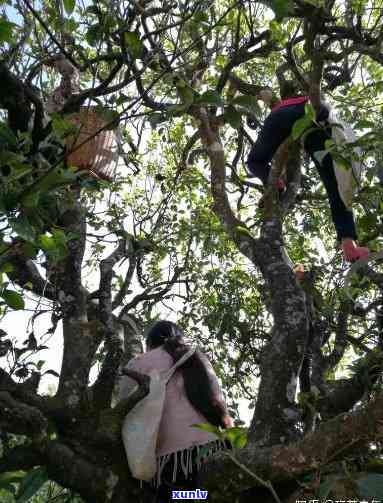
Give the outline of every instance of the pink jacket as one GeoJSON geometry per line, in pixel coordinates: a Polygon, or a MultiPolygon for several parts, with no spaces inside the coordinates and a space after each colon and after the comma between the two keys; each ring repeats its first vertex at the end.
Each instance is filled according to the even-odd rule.
{"type": "MultiPolygon", "coordinates": [[[[213,434],[191,427],[194,423],[207,423],[206,418],[196,411],[189,401],[186,396],[183,377],[181,371],[177,370],[167,385],[164,409],[159,431],[157,447],[157,456],[161,456],[185,449],[195,445],[201,445],[218,439],[213,434]]],[[[127,368],[142,373],[149,373],[153,368],[164,372],[173,366],[172,358],[165,350],[159,347],[135,358],[128,363],[127,368]]],[[[222,392],[215,373],[208,359],[204,356],[204,360],[216,397],[222,400],[222,392]]],[[[125,398],[132,390],[136,383],[124,375],[120,382],[120,399],[125,398]]]]}

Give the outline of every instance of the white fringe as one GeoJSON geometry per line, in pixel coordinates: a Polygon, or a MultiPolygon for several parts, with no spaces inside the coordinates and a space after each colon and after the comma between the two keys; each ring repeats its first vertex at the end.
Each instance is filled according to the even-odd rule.
{"type": "Polygon", "coordinates": [[[197,471],[199,471],[201,467],[200,451],[200,447],[198,444],[196,448],[197,452],[196,460],[197,466],[197,471]]]}
{"type": "Polygon", "coordinates": [[[161,482],[161,475],[164,467],[169,460],[171,456],[171,454],[168,454],[161,457],[157,458],[157,474],[156,472],[157,479],[155,484],[152,484],[157,486],[159,486],[161,482]]]}
{"type": "Polygon", "coordinates": [[[172,481],[175,481],[177,472],[177,458],[178,460],[177,456],[178,452],[175,452],[174,455],[175,456],[174,459],[174,465],[172,481]]]}
{"type": "Polygon", "coordinates": [[[173,471],[172,482],[175,482],[179,464],[186,479],[193,471],[193,464],[197,472],[202,468],[202,459],[208,459],[216,453],[226,448],[225,442],[221,440],[217,440],[206,444],[194,445],[188,448],[172,453],[157,457],[157,471],[155,476],[152,481],[152,486],[157,487],[161,485],[161,476],[165,465],[173,459],[173,471]],[[200,453],[201,448],[208,448],[207,452],[201,458],[200,453]],[[196,457],[193,461],[193,449],[196,448],[196,457]]]}

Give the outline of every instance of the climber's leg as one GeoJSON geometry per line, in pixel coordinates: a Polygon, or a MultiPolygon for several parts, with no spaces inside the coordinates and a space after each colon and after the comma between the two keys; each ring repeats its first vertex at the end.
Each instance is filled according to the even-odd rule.
{"type": "Polygon", "coordinates": [[[291,132],[294,122],[304,115],[304,103],[297,105],[292,105],[280,108],[274,112],[271,112],[266,119],[256,141],[250,151],[247,161],[247,165],[250,171],[261,180],[265,186],[267,183],[271,167],[270,163],[279,146],[287,139],[291,132]]]}
{"type": "Polygon", "coordinates": [[[343,201],[340,196],[339,192],[331,155],[327,154],[320,163],[315,156],[315,152],[325,150],[325,142],[329,137],[329,132],[322,129],[314,132],[308,135],[305,141],[305,149],[310,155],[317,168],[322,181],[326,189],[329,200],[332,217],[336,230],[338,239],[341,241],[345,258],[349,261],[353,261],[362,258],[368,257],[368,248],[357,247],[353,241],[358,239],[352,210],[347,209],[343,201]]]}

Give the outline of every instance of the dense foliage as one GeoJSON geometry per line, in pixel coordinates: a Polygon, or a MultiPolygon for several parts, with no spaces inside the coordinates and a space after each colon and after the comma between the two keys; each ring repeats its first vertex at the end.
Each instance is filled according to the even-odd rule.
{"type": "Polygon", "coordinates": [[[238,405],[246,398],[254,412],[246,446],[235,454],[239,464],[221,454],[209,464],[201,484],[209,489],[211,501],[279,500],[285,502],[317,498],[383,500],[382,463],[383,278],[379,254],[365,264],[345,265],[338,247],[324,189],[314,168],[298,143],[314,113],[309,105],[306,118],[294,127],[287,165],[288,190],[280,202],[272,188],[266,191],[245,169],[245,159],[268,111],[255,99],[261,87],[269,84],[276,95],[286,94],[292,85],[302,94],[310,94],[314,106],[321,92],[342,119],[351,124],[359,139],[352,145],[325,145],[347,170],[357,145],[366,169],[353,205],[361,243],[378,253],[382,247],[383,77],[383,0],[146,1],[0,0],[0,313],[5,322],[14,310],[30,310],[29,332],[0,330],[0,494],[4,501],[65,502],[138,501],[139,485],[129,476],[119,436],[122,417],[146,391],[140,387],[134,397],[111,408],[120,365],[142,350],[142,329],[157,317],[170,317],[210,355],[239,425],[238,405]],[[110,181],[70,165],[66,138],[75,132],[71,118],[82,107],[91,107],[103,118],[106,130],[118,130],[118,158],[110,181]],[[80,91],[69,94],[61,110],[48,113],[47,103],[62,79],[52,63],[60,54],[80,73],[80,91]],[[60,374],[51,369],[42,352],[53,348],[46,335],[57,333],[64,347],[60,374]],[[58,380],[57,392],[45,395],[39,381],[47,373],[58,380]],[[297,281],[291,264],[305,264],[305,280],[297,281]],[[43,331],[36,322],[41,315],[49,320],[43,331]]]}

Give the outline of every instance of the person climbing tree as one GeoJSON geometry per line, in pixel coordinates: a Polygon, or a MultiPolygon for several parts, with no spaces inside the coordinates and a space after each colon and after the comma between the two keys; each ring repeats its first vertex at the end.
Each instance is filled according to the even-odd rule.
{"type": "MultiPolygon", "coordinates": [[[[330,153],[326,154],[320,162],[314,153],[326,150],[325,143],[331,136],[331,127],[327,121],[329,114],[328,108],[322,104],[316,116],[316,121],[324,123],[324,127],[317,127],[306,135],[304,142],[304,147],[315,164],[328,195],[332,217],[339,241],[340,241],[345,259],[350,262],[368,258],[369,252],[368,248],[356,246],[357,234],[352,210],[347,208],[340,194],[334,167],[333,159],[330,153]]],[[[272,159],[277,150],[291,133],[294,123],[305,115],[305,106],[310,100],[310,96],[290,96],[278,101],[273,95],[271,88],[266,87],[259,92],[258,98],[271,108],[271,112],[266,119],[256,141],[252,147],[247,160],[247,165],[251,173],[260,179],[265,186],[268,182],[272,159]]],[[[279,177],[276,182],[276,188],[282,193],[285,188],[285,181],[279,177]]]]}
{"type": "MultiPolygon", "coordinates": [[[[172,490],[192,490],[197,488],[197,474],[201,464],[201,460],[225,446],[212,433],[192,427],[193,424],[207,423],[227,429],[234,425],[226,406],[218,380],[210,363],[203,353],[198,350],[183,363],[167,383],[164,407],[157,440],[157,472],[154,484],[157,488],[157,501],[162,503],[171,502],[172,490]]],[[[185,343],[183,331],[173,322],[163,320],[155,323],[149,330],[146,337],[147,352],[135,358],[128,363],[126,368],[144,374],[148,374],[155,369],[161,372],[167,371],[191,348],[185,343]]],[[[131,391],[133,382],[128,376],[121,379],[119,395],[121,399],[127,397],[131,391]]]]}

